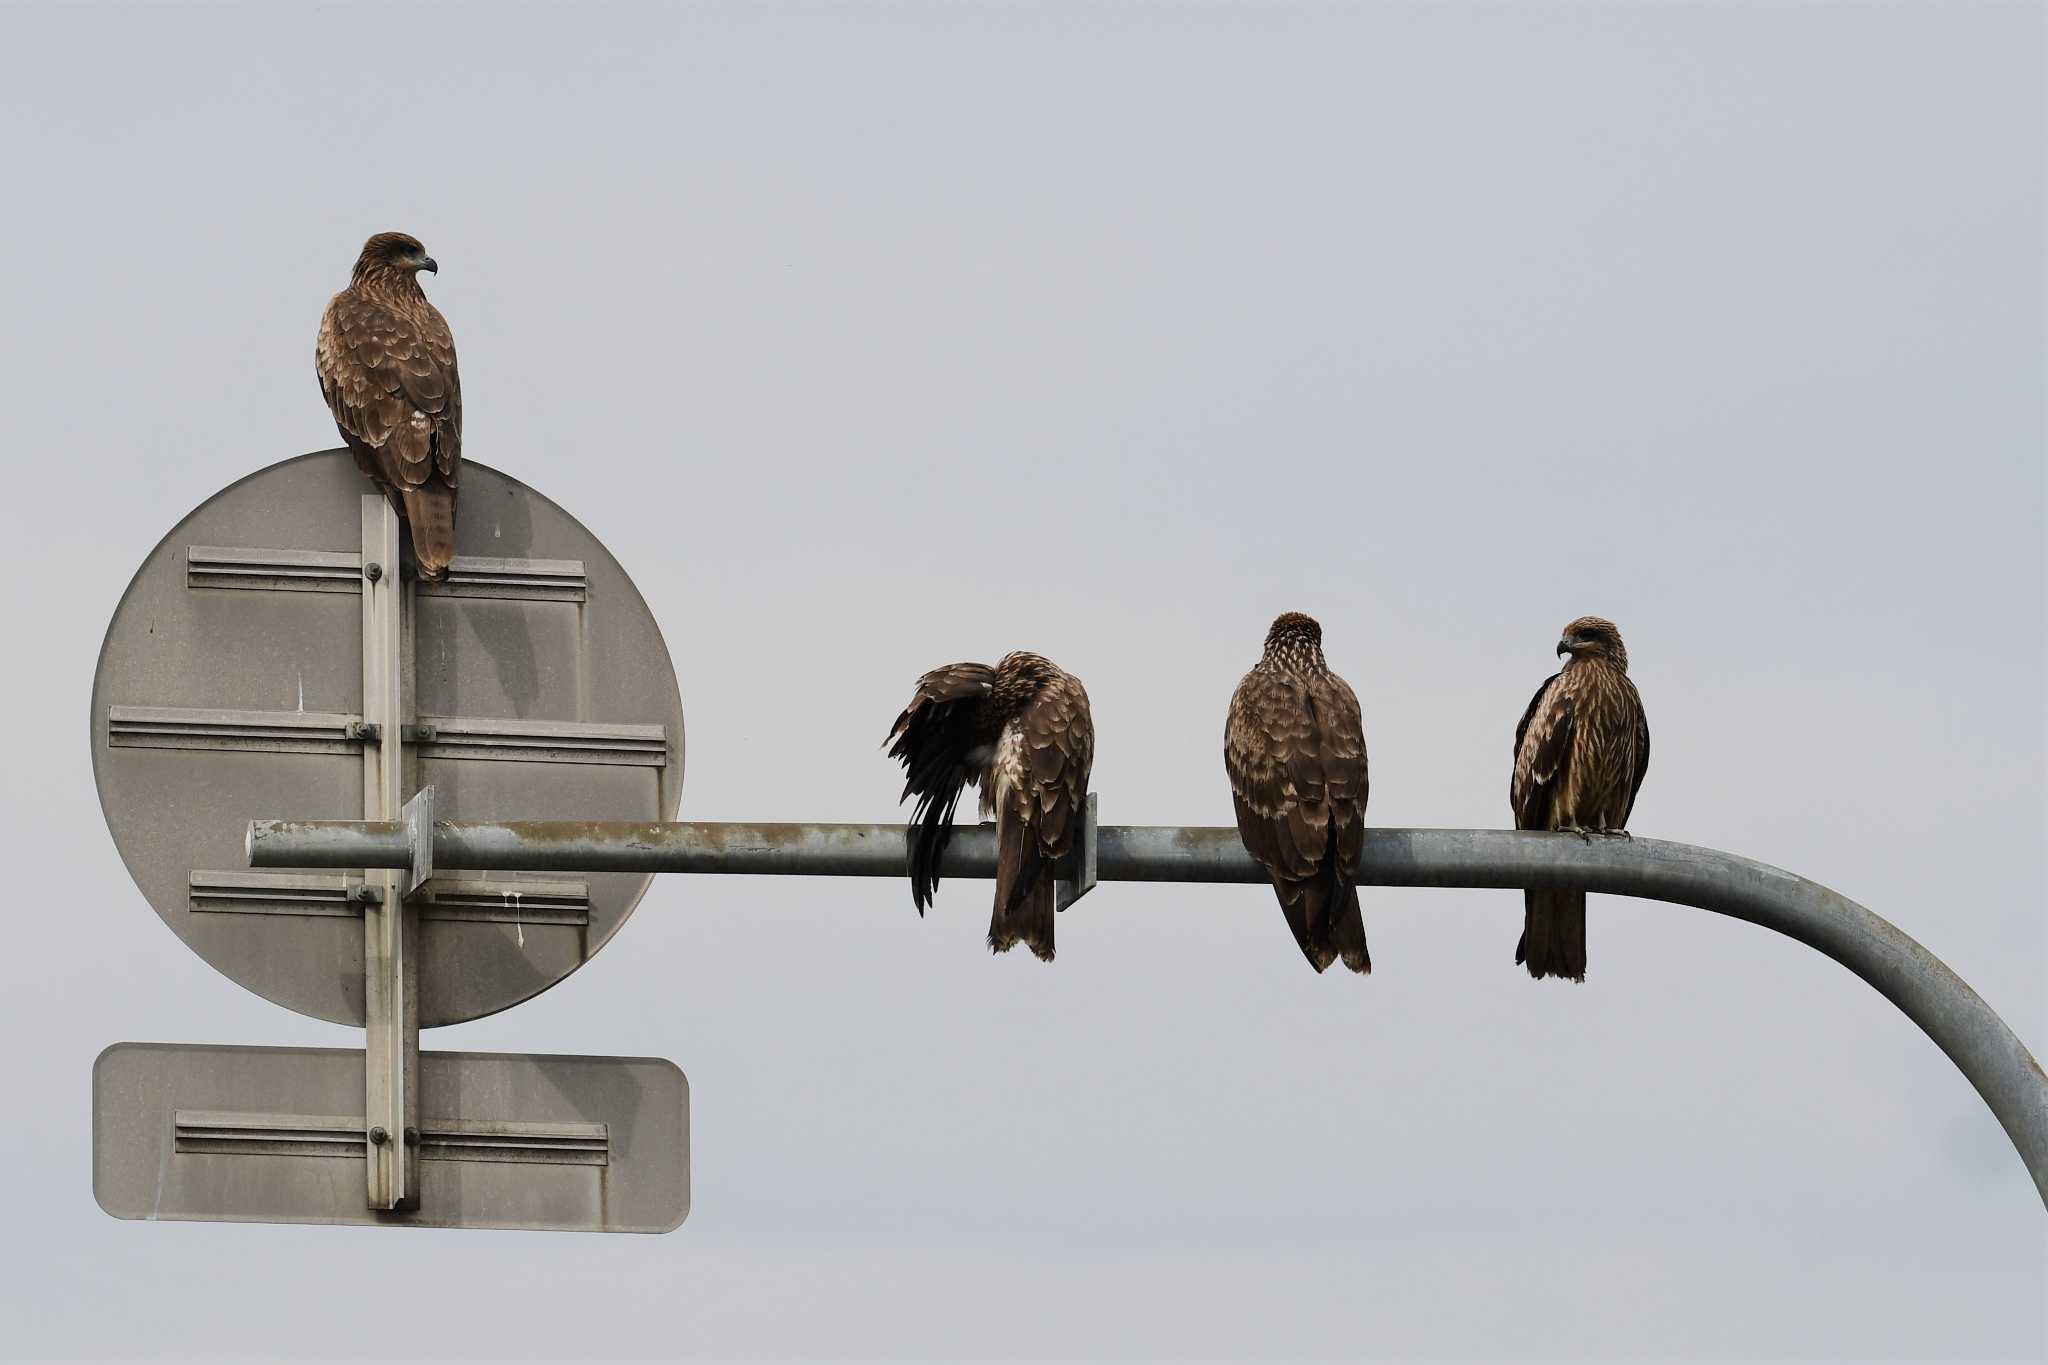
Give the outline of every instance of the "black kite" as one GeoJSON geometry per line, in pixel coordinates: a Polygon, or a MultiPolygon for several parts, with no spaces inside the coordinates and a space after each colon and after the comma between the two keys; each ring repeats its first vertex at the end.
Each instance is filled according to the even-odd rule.
{"type": "MultiPolygon", "coordinates": [[[[1645,711],[1635,686],[1627,676],[1628,656],[1617,628],[1608,620],[1588,616],[1568,624],[1556,648],[1568,662],[1536,692],[1516,729],[1511,799],[1517,829],[1623,835],[1649,762],[1650,744],[1645,711]]],[[[1559,977],[1583,982],[1587,959],[1584,891],[1525,891],[1525,928],[1514,957],[1534,978],[1559,977]]]]}
{"type": "Polygon", "coordinates": [[[321,388],[340,433],[363,473],[377,482],[409,528],[420,578],[444,579],[454,554],[454,513],[461,448],[461,397],[454,345],[448,323],[419,288],[417,273],[438,270],[418,240],[404,233],[386,232],[370,237],[361,250],[348,287],[333,297],[322,317],[316,347],[316,369],[321,388]]]}
{"type": "Polygon", "coordinates": [[[926,673],[891,729],[889,754],[906,767],[904,798],[917,797],[906,840],[914,903],[920,912],[935,898],[941,857],[951,834],[954,811],[965,783],[979,787],[982,818],[994,815],[997,827],[997,877],[988,944],[997,953],[1023,942],[1043,961],[1054,959],[1055,885],[1058,861],[1067,854],[1084,811],[1095,740],[1088,698],[1079,680],[1038,654],[1020,652],[1007,655],[993,668],[975,663],[956,664],[926,673]]]}
{"type": "Polygon", "coordinates": [[[1290,930],[1308,962],[1320,973],[1339,957],[1356,973],[1372,970],[1354,878],[1363,845],[1368,784],[1367,757],[1359,702],[1352,690],[1324,661],[1321,626],[1307,615],[1289,612],[1275,619],[1266,637],[1263,657],[1235,690],[1226,722],[1225,757],[1240,835],[1246,850],[1267,870],[1290,930]]]}

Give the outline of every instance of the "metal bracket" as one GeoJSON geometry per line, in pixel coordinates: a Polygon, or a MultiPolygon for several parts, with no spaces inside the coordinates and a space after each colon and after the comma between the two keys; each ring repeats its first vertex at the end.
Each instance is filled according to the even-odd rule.
{"type": "Polygon", "coordinates": [[[420,789],[402,808],[402,815],[410,856],[410,864],[404,894],[410,896],[419,890],[433,875],[434,786],[430,785],[420,789]]]}
{"type": "Polygon", "coordinates": [[[1057,910],[1063,911],[1097,886],[1098,853],[1097,794],[1089,791],[1084,800],[1081,824],[1067,859],[1066,875],[1056,881],[1055,897],[1057,910]]]}
{"type": "Polygon", "coordinates": [[[395,512],[380,494],[361,497],[363,676],[363,733],[393,740],[363,745],[364,819],[404,822],[410,852],[407,871],[369,870],[365,880],[380,898],[364,904],[365,1022],[364,1121],[367,1126],[367,1203],[372,1210],[405,1210],[419,1207],[418,1144],[391,1140],[418,1130],[418,916],[405,899],[431,873],[431,795],[419,809],[402,800],[405,752],[400,741],[410,690],[410,658],[405,646],[412,586],[399,575],[383,573],[382,566],[400,564],[401,529],[395,512]],[[428,848],[423,862],[415,827],[423,827],[428,848]]]}

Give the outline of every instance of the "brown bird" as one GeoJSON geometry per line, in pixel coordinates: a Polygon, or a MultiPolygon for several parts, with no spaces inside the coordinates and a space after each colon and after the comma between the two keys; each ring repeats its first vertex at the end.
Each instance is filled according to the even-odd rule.
{"type": "MultiPolygon", "coordinates": [[[[1650,743],[1645,711],[1635,686],[1627,676],[1628,656],[1616,626],[1603,618],[1587,616],[1568,624],[1556,648],[1568,662],[1536,692],[1517,727],[1510,797],[1517,828],[1626,836],[1625,828],[1649,763],[1650,743]]],[[[1587,962],[1584,891],[1529,891],[1525,891],[1525,928],[1514,957],[1533,976],[1584,980],[1587,962]]]]}
{"type": "Polygon", "coordinates": [[[1324,662],[1321,625],[1309,616],[1291,612],[1277,617],[1267,633],[1263,657],[1240,683],[1232,698],[1225,729],[1225,762],[1232,789],[1238,827],[1244,847],[1268,872],[1288,926],[1307,960],[1320,973],[1339,957],[1353,972],[1370,973],[1371,965],[1354,877],[1363,844],[1368,787],[1367,756],[1359,703],[1351,688],[1324,662]]]}
{"type": "Polygon", "coordinates": [[[1005,951],[1021,942],[1042,960],[1053,961],[1056,865],[1069,850],[1084,808],[1095,742],[1088,697],[1079,680],[1040,655],[1019,651],[1006,656],[994,667],[966,662],[934,670],[920,678],[912,699],[891,728],[889,757],[900,759],[907,773],[902,799],[918,798],[905,838],[914,902],[921,916],[936,894],[941,856],[950,838],[955,808],[965,783],[979,787],[982,819],[995,815],[998,853],[995,899],[987,943],[993,951],[1005,951]]]}
{"type": "Polygon", "coordinates": [[[349,286],[333,297],[323,315],[316,344],[316,370],[328,407],[359,468],[379,485],[408,526],[420,578],[445,579],[454,551],[455,499],[461,453],[461,399],[454,344],[446,320],[421,291],[416,274],[438,268],[415,237],[396,231],[370,236],[357,259],[349,286]]]}

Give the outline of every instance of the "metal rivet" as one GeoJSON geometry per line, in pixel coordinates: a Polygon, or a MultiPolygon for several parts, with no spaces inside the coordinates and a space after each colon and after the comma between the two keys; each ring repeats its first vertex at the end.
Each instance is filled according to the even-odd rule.
{"type": "Polygon", "coordinates": [[[373,1145],[382,1146],[387,1142],[389,1136],[386,1129],[380,1126],[374,1126],[369,1129],[368,1138],[373,1145]]]}
{"type": "Polygon", "coordinates": [[[364,576],[371,582],[376,582],[380,580],[384,571],[380,563],[372,561],[365,564],[363,570],[364,576]]]}
{"type": "Polygon", "coordinates": [[[419,1132],[416,1128],[408,1126],[404,1130],[404,1142],[407,1147],[418,1147],[420,1138],[419,1132]]]}

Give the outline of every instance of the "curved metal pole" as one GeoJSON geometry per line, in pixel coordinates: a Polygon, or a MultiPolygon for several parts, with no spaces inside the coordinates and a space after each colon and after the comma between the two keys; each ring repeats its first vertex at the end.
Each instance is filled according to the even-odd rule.
{"type": "MultiPolygon", "coordinates": [[[[1947,966],[1891,923],[1825,887],[1770,866],[1716,850],[1662,841],[1487,830],[1369,829],[1359,869],[1361,885],[1583,890],[1684,904],[1758,924],[1819,950],[1868,982],[1916,1023],[1967,1077],[2004,1127],[2048,1206],[2048,1075],[1998,1015],[1947,966]]],[[[446,822],[433,828],[432,859],[436,867],[477,870],[670,872],[767,875],[904,876],[904,826],[514,821],[488,824],[446,822]]],[[[1100,826],[1098,833],[1098,880],[1257,883],[1266,879],[1229,827],[1100,826]]],[[[401,822],[261,822],[251,825],[247,847],[252,866],[374,868],[411,866],[404,826],[401,822]]],[[[993,827],[959,828],[943,861],[948,877],[992,877],[994,870],[993,827]]]]}

